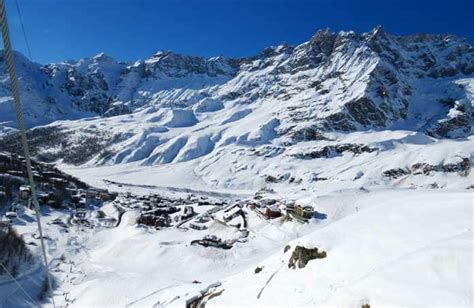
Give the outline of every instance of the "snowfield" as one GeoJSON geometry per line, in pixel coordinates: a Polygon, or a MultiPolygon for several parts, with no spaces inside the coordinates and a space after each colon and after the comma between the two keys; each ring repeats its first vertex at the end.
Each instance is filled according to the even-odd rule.
{"type": "MultiPolygon", "coordinates": [[[[93,230],[61,234],[50,225],[45,226],[55,245],[48,250],[53,257],[63,256],[65,263],[53,274],[62,282],[55,294],[56,303],[61,303],[66,293],[72,307],[97,306],[184,306],[187,300],[210,284],[220,282],[221,295],[208,300],[207,306],[272,306],[291,307],[314,306],[358,307],[367,303],[374,306],[416,307],[420,306],[471,307],[473,303],[472,284],[473,237],[472,228],[473,206],[472,193],[460,190],[438,190],[382,189],[370,192],[350,191],[317,196],[301,192],[297,200],[315,205],[317,210],[326,215],[326,219],[315,219],[306,225],[281,219],[264,220],[251,210],[247,210],[250,235],[247,242],[237,243],[230,251],[189,245],[200,234],[216,234],[229,239],[236,234],[219,223],[213,223],[208,230],[198,231],[176,229],[153,230],[135,225],[136,213],[126,211],[118,228],[93,230]],[[290,269],[287,264],[293,249],[297,245],[319,248],[327,252],[327,258],[310,261],[305,268],[290,269]],[[263,269],[257,274],[253,273],[257,266],[263,269]],[[284,253],[285,245],[292,247],[284,253]]],[[[18,225],[18,229],[27,236],[32,226],[18,225]]]]}

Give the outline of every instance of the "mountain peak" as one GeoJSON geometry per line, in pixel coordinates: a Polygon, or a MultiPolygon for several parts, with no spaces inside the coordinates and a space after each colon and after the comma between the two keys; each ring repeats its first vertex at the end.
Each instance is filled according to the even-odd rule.
{"type": "Polygon", "coordinates": [[[377,25],[372,29],[371,33],[375,35],[380,34],[384,34],[386,33],[384,29],[381,25],[377,25]]]}
{"type": "Polygon", "coordinates": [[[100,52],[100,53],[93,57],[93,61],[94,60],[98,62],[114,62],[115,60],[110,56],[103,52],[100,52]]]}

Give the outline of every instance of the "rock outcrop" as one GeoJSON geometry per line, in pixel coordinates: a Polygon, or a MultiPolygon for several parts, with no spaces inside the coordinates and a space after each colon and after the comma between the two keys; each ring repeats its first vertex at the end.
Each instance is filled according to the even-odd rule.
{"type": "Polygon", "coordinates": [[[457,157],[457,161],[454,162],[442,163],[435,165],[424,162],[417,163],[413,164],[410,168],[400,168],[390,169],[383,172],[383,176],[393,179],[395,179],[412,174],[413,175],[430,175],[434,172],[457,173],[462,176],[466,176],[470,173],[471,169],[471,160],[466,157],[457,157]]]}
{"type": "Polygon", "coordinates": [[[303,268],[307,265],[310,260],[326,258],[328,254],[324,251],[319,251],[318,248],[308,248],[301,246],[296,246],[294,251],[293,252],[288,264],[288,267],[294,269],[297,264],[298,268],[303,268]]]}

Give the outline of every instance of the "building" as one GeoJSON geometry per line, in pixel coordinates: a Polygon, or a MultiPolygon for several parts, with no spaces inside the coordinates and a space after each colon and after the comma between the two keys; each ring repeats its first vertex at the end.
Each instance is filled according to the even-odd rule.
{"type": "Polygon", "coordinates": [[[184,220],[193,217],[195,214],[194,210],[192,206],[185,206],[183,209],[183,214],[181,216],[181,220],[184,220]]]}
{"type": "Polygon", "coordinates": [[[295,214],[301,217],[301,218],[308,219],[312,218],[314,214],[314,210],[313,207],[309,206],[307,206],[297,205],[295,208],[295,214]]]}
{"type": "Polygon", "coordinates": [[[76,188],[67,187],[65,190],[66,194],[66,196],[70,198],[75,195],[77,195],[78,191],[76,188]]]}
{"type": "Polygon", "coordinates": [[[24,200],[30,199],[29,198],[31,194],[31,187],[28,185],[21,185],[19,189],[19,197],[24,200]]]}
{"type": "Polygon", "coordinates": [[[62,189],[66,187],[68,183],[67,180],[66,180],[62,178],[47,178],[48,182],[54,187],[56,187],[62,189]]]}
{"type": "Polygon", "coordinates": [[[157,228],[164,227],[169,227],[170,225],[170,221],[169,216],[157,216],[151,215],[147,214],[149,215],[141,215],[136,223],[149,226],[157,228]]]}
{"type": "Polygon", "coordinates": [[[198,231],[205,230],[209,227],[205,226],[207,225],[195,223],[191,223],[190,222],[189,227],[195,230],[200,230],[198,231]]]}
{"type": "Polygon", "coordinates": [[[90,189],[85,191],[86,197],[87,198],[94,198],[98,195],[98,191],[94,189],[90,189]]]}
{"type": "Polygon", "coordinates": [[[271,218],[277,218],[282,216],[281,209],[276,206],[267,206],[264,214],[265,214],[266,217],[271,218]]]}
{"type": "Polygon", "coordinates": [[[247,203],[247,207],[253,210],[257,208],[258,206],[258,204],[256,202],[250,201],[247,203]]]}
{"type": "Polygon", "coordinates": [[[228,222],[229,221],[236,217],[243,215],[242,209],[239,204],[235,204],[224,211],[225,213],[223,217],[224,221],[228,222]]]}

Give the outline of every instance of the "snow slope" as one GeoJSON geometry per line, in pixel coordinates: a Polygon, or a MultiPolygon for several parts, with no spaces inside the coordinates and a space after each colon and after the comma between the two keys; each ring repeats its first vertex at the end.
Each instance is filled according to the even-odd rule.
{"type": "MultiPolygon", "coordinates": [[[[265,220],[247,208],[249,238],[244,242],[238,242],[229,251],[190,245],[191,241],[205,234],[217,234],[225,239],[237,236],[237,231],[214,222],[208,230],[197,231],[174,228],[155,230],[135,225],[136,212],[126,212],[119,227],[106,229],[101,228],[87,229],[73,233],[59,232],[54,225],[46,224],[46,232],[55,244],[49,251],[53,260],[61,255],[64,263],[57,261],[55,276],[62,282],[55,294],[56,304],[69,303],[72,307],[97,306],[184,306],[185,302],[207,286],[219,282],[223,294],[207,300],[207,306],[276,306],[287,307],[316,306],[358,307],[367,303],[373,306],[397,306],[410,307],[429,306],[469,307],[473,305],[472,282],[472,194],[461,190],[438,190],[380,189],[372,192],[350,191],[322,194],[299,192],[291,197],[307,204],[314,204],[317,210],[327,216],[324,220],[315,219],[308,224],[280,220],[265,220]],[[327,252],[327,258],[310,261],[305,268],[290,269],[287,264],[295,245],[318,248],[327,252]],[[256,266],[264,268],[257,275],[254,271],[256,266]],[[283,252],[288,244],[292,248],[283,252]]],[[[19,224],[17,229],[27,235],[32,226],[19,224]]],[[[105,207],[104,212],[114,216],[112,208],[105,207]]],[[[47,221],[65,214],[53,213],[47,221]]]]}
{"type": "Polygon", "coordinates": [[[288,244],[320,248],[328,252],[328,258],[310,262],[306,268],[293,270],[285,266],[290,253],[284,254],[282,249],[271,256],[257,263],[265,268],[256,276],[251,268],[225,279],[223,295],[209,302],[210,306],[231,304],[272,306],[276,304],[288,307],[319,306],[358,307],[365,303],[375,306],[432,306],[469,306],[473,305],[472,264],[472,200],[462,192],[430,193],[419,191],[382,191],[362,197],[352,196],[352,203],[344,204],[344,198],[330,200],[336,203],[328,207],[331,223],[293,241],[288,244]],[[356,211],[349,214],[350,209],[355,207],[356,211]],[[275,273],[266,286],[266,281],[275,273]],[[258,295],[264,285],[264,291],[258,295]]]}

